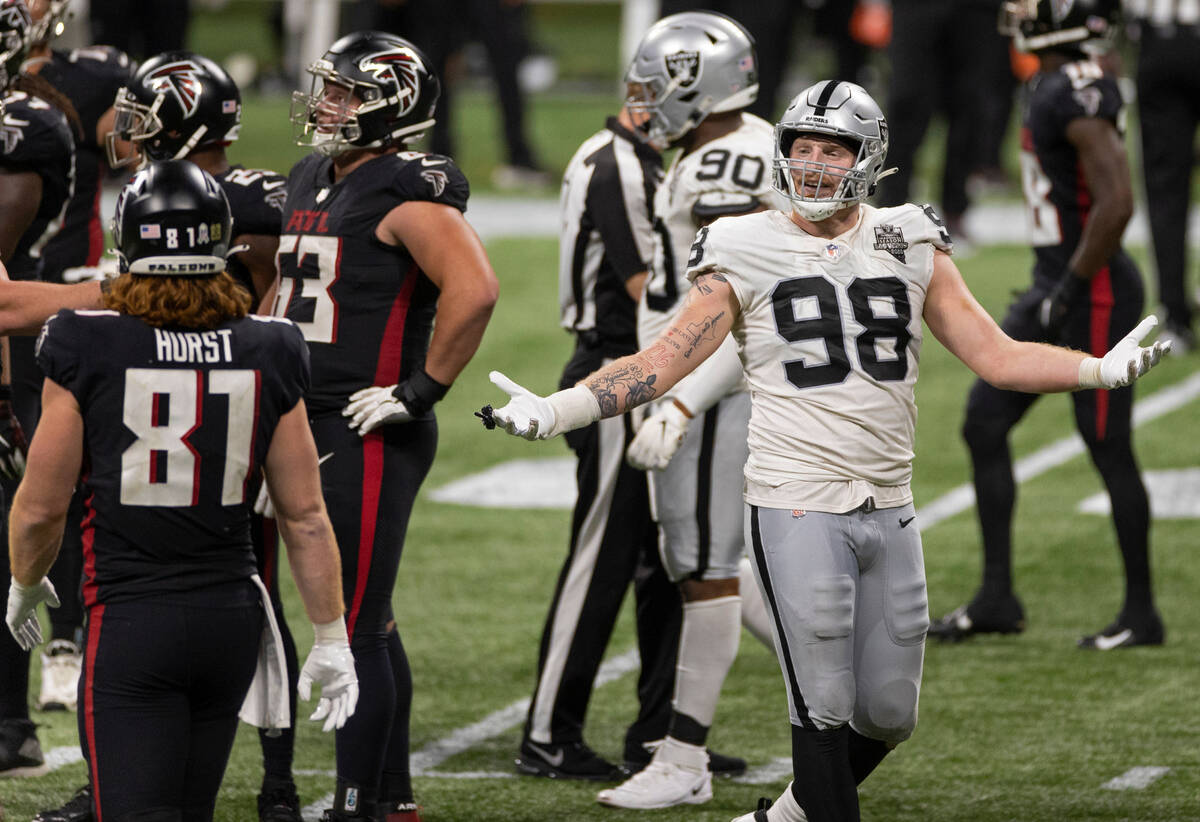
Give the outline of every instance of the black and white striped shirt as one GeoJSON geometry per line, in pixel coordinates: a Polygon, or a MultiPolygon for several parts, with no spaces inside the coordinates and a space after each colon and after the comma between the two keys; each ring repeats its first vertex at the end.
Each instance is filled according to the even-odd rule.
{"type": "Polygon", "coordinates": [[[628,294],[624,285],[628,279],[646,270],[652,246],[654,192],[662,176],[662,157],[611,116],[605,128],[585,141],[576,152],[565,171],[560,198],[559,294],[562,326],[576,332],[588,348],[603,349],[605,356],[619,356],[636,351],[636,303],[628,294]]]}

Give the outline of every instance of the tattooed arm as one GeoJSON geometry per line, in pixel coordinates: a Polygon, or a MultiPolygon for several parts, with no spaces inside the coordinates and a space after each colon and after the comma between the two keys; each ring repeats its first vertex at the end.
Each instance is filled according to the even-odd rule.
{"type": "Polygon", "coordinates": [[[717,349],[729,331],[740,309],[732,290],[721,272],[713,271],[697,276],[679,311],[659,338],[646,349],[613,362],[586,378],[583,383],[596,399],[603,417],[616,416],[661,395],[694,370],[717,349]]]}

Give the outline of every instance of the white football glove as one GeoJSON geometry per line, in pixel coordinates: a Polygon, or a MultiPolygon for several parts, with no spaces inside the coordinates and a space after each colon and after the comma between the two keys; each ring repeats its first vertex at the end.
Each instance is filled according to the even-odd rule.
{"type": "Polygon", "coordinates": [[[498,371],[492,371],[489,375],[490,381],[509,395],[510,401],[502,407],[491,412],[491,417],[498,426],[511,435],[522,437],[528,440],[545,439],[550,437],[556,416],[553,408],[547,399],[529,391],[498,371]]]}
{"type": "Polygon", "coordinates": [[[254,513],[269,519],[276,519],[276,511],[270,496],[266,480],[264,479],[261,484],[253,508],[254,513]]]}
{"type": "Polygon", "coordinates": [[[23,650],[28,651],[43,641],[41,629],[36,612],[36,606],[43,601],[50,607],[60,607],[60,602],[53,584],[44,576],[36,585],[24,586],[13,578],[9,587],[6,616],[6,622],[17,643],[23,650]]]}
{"type": "Polygon", "coordinates": [[[1136,328],[1121,340],[1101,359],[1090,357],[1083,360],[1079,367],[1080,388],[1113,389],[1129,385],[1160,361],[1171,348],[1171,341],[1157,341],[1149,347],[1139,347],[1140,343],[1158,323],[1156,316],[1150,315],[1141,321],[1136,328]]]}
{"type": "Polygon", "coordinates": [[[682,443],[691,418],[685,413],[677,402],[672,401],[667,403],[652,416],[648,416],[639,428],[636,435],[627,450],[626,457],[628,464],[640,470],[661,470],[666,467],[682,443]]]}
{"type": "Polygon", "coordinates": [[[351,417],[349,426],[363,436],[382,424],[403,423],[412,420],[413,416],[403,402],[395,397],[393,393],[397,385],[374,386],[359,390],[350,396],[350,401],[342,412],[343,416],[351,417]]]}
{"type": "Polygon", "coordinates": [[[322,730],[326,732],[342,727],[355,710],[359,690],[354,661],[343,624],[341,639],[321,638],[319,625],[316,640],[300,672],[297,687],[298,694],[305,702],[310,698],[313,684],[321,685],[321,695],[316,709],[310,717],[313,721],[325,720],[322,730]]]}

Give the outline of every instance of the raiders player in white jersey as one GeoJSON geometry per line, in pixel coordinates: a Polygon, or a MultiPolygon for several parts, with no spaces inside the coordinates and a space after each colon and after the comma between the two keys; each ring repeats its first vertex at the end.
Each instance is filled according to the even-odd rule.
{"type": "MultiPolygon", "coordinates": [[[[653,415],[630,446],[628,458],[636,468],[666,468],[650,474],[652,511],[659,528],[660,551],[667,574],[680,590],[684,608],[667,736],[656,746],[648,764],[619,786],[599,791],[598,802],[620,808],[649,809],[710,800],[713,765],[705,745],[723,680],[736,655],[740,633],[738,563],[744,552],[739,473],[745,462],[749,405],[733,348],[725,364],[732,377],[719,380],[694,379],[655,404],[653,415]],[[684,445],[669,463],[659,464],[653,456],[668,432],[684,445]],[[688,406],[702,404],[713,408],[692,418],[688,406]],[[695,396],[717,385],[709,400],[695,396]]],[[[720,216],[758,211],[771,193],[772,126],[743,110],[757,98],[757,74],[752,37],[734,20],[711,12],[672,14],[652,25],[640,43],[627,73],[627,106],[635,118],[644,117],[643,133],[652,146],[680,148],[654,197],[654,244],[647,283],[638,306],[638,344],[655,340],[678,308],[688,288],[685,273],[697,229],[720,216]]]]}
{"type": "Polygon", "coordinates": [[[493,381],[513,398],[489,416],[509,433],[532,439],[552,436],[660,397],[732,335],[751,392],[750,457],[745,469],[746,530],[758,583],[772,618],[776,648],[788,692],[793,749],[793,781],[774,804],[767,801],[734,822],[840,822],[859,819],[857,786],[915,726],[928,614],[923,559],[910,486],[915,408],[913,394],[925,321],[933,335],[983,379],[1003,389],[1041,393],[1126,386],[1154,365],[1170,345],[1138,346],[1157,320],[1150,316],[1101,359],[1061,347],[1011,340],[975,300],[948,253],[950,241],[933,210],[910,205],[881,210],[862,204],[883,172],[888,128],[876,102],[858,85],[827,80],[799,93],[775,129],[774,185],[790,202],[790,210],[720,219],[699,236],[690,259],[691,287],[683,306],[652,346],[600,369],[573,388],[540,398],[493,371],[493,381]]]}

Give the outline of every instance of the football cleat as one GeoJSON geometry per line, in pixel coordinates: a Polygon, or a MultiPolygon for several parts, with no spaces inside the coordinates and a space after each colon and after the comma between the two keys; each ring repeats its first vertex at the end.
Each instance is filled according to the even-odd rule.
{"type": "Polygon", "coordinates": [[[94,818],[91,787],[88,783],[82,787],[61,807],[54,809],[41,811],[33,818],[32,822],[93,822],[94,818]]]}
{"type": "Polygon", "coordinates": [[[1080,638],[1077,642],[1077,646],[1082,649],[1106,651],[1121,648],[1140,646],[1158,646],[1164,643],[1165,629],[1157,614],[1153,614],[1151,618],[1138,623],[1120,618],[1098,633],[1080,638]]]}
{"type": "Polygon", "coordinates": [[[383,822],[422,822],[419,813],[420,808],[416,803],[409,802],[397,804],[394,809],[387,811],[386,816],[383,817],[383,822]]]}
{"type": "Polygon", "coordinates": [[[258,817],[261,822],[301,822],[302,818],[299,798],[293,783],[289,781],[269,784],[264,784],[262,790],[257,798],[258,817]]]}
{"type": "Polygon", "coordinates": [[[625,769],[602,758],[582,742],[540,744],[527,739],[522,742],[515,764],[521,774],[553,778],[598,781],[616,781],[629,775],[625,769]]]}
{"type": "Polygon", "coordinates": [[[41,655],[42,676],[38,702],[39,709],[44,711],[61,710],[71,711],[76,709],[78,683],[82,666],[82,653],[74,642],[62,638],[50,641],[41,655]]]}
{"type": "Polygon", "coordinates": [[[930,625],[928,636],[946,642],[956,642],[964,640],[977,634],[988,633],[1010,634],[1024,632],[1025,622],[1022,606],[1014,595],[998,603],[982,603],[977,599],[966,605],[961,606],[930,625]]]}
{"type": "Polygon", "coordinates": [[[767,812],[771,807],[773,803],[769,798],[763,797],[759,799],[757,808],[754,812],[737,817],[730,822],[768,822],[767,812]]]}
{"type": "MultiPolygon", "coordinates": [[[[743,774],[747,768],[746,760],[738,757],[722,754],[708,749],[709,767],[714,777],[731,778],[743,774]]],[[[632,774],[641,770],[650,762],[652,754],[661,744],[663,740],[655,740],[636,746],[627,743],[624,761],[625,768],[632,774]]]]}
{"type": "Polygon", "coordinates": [[[49,772],[37,737],[34,722],[25,719],[0,720],[0,777],[16,777],[39,776],[49,772]]]}
{"type": "Polygon", "coordinates": [[[629,809],[654,809],[671,807],[683,804],[702,804],[712,799],[712,774],[706,767],[702,770],[655,758],[645,768],[632,776],[619,786],[601,791],[597,796],[597,802],[608,806],[629,809]]]}

